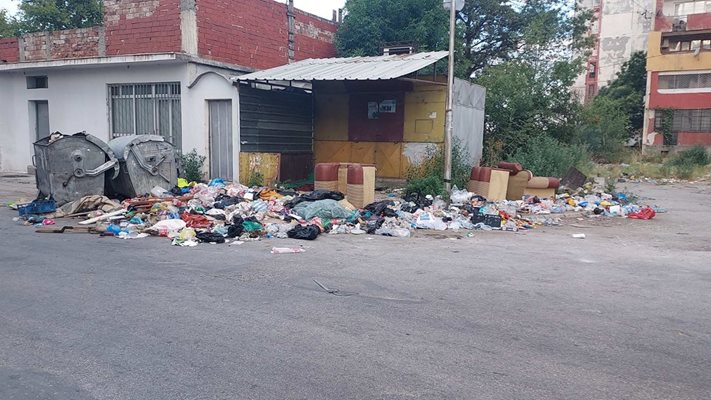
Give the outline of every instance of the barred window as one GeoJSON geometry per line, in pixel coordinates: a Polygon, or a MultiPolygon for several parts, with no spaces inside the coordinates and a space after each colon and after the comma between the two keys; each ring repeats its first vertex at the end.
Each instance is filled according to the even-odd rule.
{"type": "Polygon", "coordinates": [[[659,75],[658,84],[659,89],[693,89],[706,88],[711,89],[711,73],[699,73],[695,74],[669,75],[659,75]]]}
{"type": "Polygon", "coordinates": [[[111,134],[112,138],[137,134],[153,134],[162,136],[177,148],[181,149],[181,90],[180,83],[139,84],[131,84],[109,85],[111,134]]]}
{"type": "MultiPolygon", "coordinates": [[[[711,109],[703,109],[699,110],[673,110],[672,115],[672,132],[711,132],[711,109]]],[[[662,129],[664,118],[663,112],[657,111],[655,115],[655,129],[658,130],[662,129]]]]}

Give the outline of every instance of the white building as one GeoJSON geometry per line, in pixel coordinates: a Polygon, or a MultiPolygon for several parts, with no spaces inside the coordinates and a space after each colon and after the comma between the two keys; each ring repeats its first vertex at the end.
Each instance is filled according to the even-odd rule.
{"type": "MultiPolygon", "coordinates": [[[[230,134],[238,155],[239,150],[238,119],[229,117],[230,130],[223,132],[210,132],[210,108],[230,107],[233,115],[238,115],[238,95],[230,79],[239,72],[215,63],[174,54],[148,55],[0,64],[0,129],[4,138],[0,143],[0,170],[5,171],[27,171],[33,152],[32,143],[56,131],[68,134],[84,131],[106,141],[118,136],[149,132],[159,134],[184,151],[209,148],[209,135],[230,134]]],[[[232,171],[222,171],[225,177],[237,176],[236,162],[232,171]]]]}
{"type": "Polygon", "coordinates": [[[586,72],[577,78],[574,88],[581,100],[587,101],[596,95],[600,88],[605,86],[615,78],[621,67],[631,56],[634,52],[646,50],[648,33],[652,30],[654,20],[655,0],[578,0],[579,6],[593,11],[596,20],[590,25],[590,34],[596,39],[587,64],[586,72]]]}

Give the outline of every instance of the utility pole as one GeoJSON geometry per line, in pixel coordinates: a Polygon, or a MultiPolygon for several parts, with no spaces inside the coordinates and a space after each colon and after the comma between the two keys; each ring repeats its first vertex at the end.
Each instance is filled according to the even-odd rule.
{"type": "MultiPolygon", "coordinates": [[[[444,179],[445,189],[448,194],[451,190],[452,151],[453,121],[454,61],[454,51],[456,20],[456,12],[460,2],[463,6],[464,1],[449,0],[450,22],[449,34],[448,81],[448,89],[445,122],[444,163],[444,179]]],[[[445,0],[445,8],[448,1],[445,0]]]]}

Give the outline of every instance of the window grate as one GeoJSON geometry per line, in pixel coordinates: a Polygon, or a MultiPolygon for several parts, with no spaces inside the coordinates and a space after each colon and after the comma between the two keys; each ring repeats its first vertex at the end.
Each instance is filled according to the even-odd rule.
{"type": "MultiPolygon", "coordinates": [[[[699,110],[673,110],[672,115],[672,133],[683,132],[707,132],[711,133],[711,109],[701,109],[699,110]]],[[[663,128],[664,118],[662,112],[657,112],[655,116],[655,129],[659,130],[663,128]]]]}
{"type": "Polygon", "coordinates": [[[658,84],[659,89],[700,89],[711,88],[711,73],[697,73],[695,74],[667,75],[659,75],[658,84]]]}
{"type": "Polygon", "coordinates": [[[177,149],[181,149],[182,122],[181,109],[181,90],[180,83],[171,83],[141,84],[129,84],[109,85],[111,134],[112,138],[140,134],[150,134],[163,136],[166,140],[173,144],[177,149]]]}

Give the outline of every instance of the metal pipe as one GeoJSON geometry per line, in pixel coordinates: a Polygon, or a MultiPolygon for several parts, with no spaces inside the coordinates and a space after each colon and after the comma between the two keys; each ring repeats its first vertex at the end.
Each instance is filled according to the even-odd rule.
{"type": "Polygon", "coordinates": [[[451,192],[452,147],[453,125],[453,96],[454,74],[454,50],[456,19],[456,7],[455,0],[451,0],[450,5],[449,51],[448,80],[448,88],[445,125],[444,162],[444,185],[447,193],[451,192]]]}

